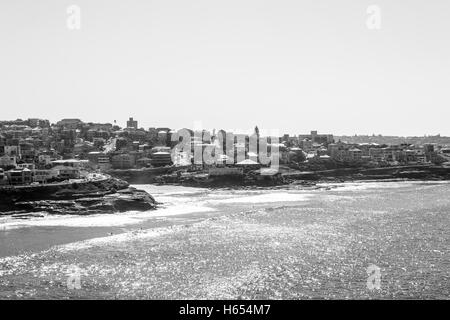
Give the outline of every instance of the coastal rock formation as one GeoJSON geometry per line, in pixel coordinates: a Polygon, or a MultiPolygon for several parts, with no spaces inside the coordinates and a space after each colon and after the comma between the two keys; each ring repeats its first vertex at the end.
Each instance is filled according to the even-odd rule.
{"type": "Polygon", "coordinates": [[[45,200],[18,202],[15,205],[15,210],[21,212],[45,212],[53,214],[71,214],[84,215],[102,213],[108,213],[130,211],[143,211],[155,209],[156,203],[152,196],[146,192],[138,190],[134,188],[128,188],[115,193],[106,195],[102,197],[86,197],[70,200],[45,200]]]}
{"type": "Polygon", "coordinates": [[[18,214],[25,213],[46,212],[52,214],[72,214],[83,215],[101,213],[109,213],[129,211],[144,211],[156,208],[156,202],[152,196],[146,192],[129,186],[125,181],[111,178],[103,181],[76,184],[53,186],[45,186],[25,188],[12,188],[0,190],[0,214],[18,214]]]}
{"type": "MultiPolygon", "coordinates": [[[[183,172],[183,169],[169,173],[153,172],[146,170],[120,170],[120,177],[135,184],[144,183],[182,185],[186,186],[214,188],[217,187],[245,187],[249,186],[260,187],[274,187],[283,185],[298,184],[299,181],[307,183],[317,183],[322,181],[331,182],[340,182],[366,180],[388,180],[392,179],[413,180],[450,180],[450,168],[442,166],[425,164],[415,165],[399,166],[376,168],[353,167],[347,168],[347,167],[324,170],[306,170],[310,167],[297,168],[293,168],[286,166],[280,166],[279,172],[272,174],[266,174],[262,175],[259,170],[245,170],[242,175],[236,176],[229,176],[225,175],[217,176],[210,176],[206,170],[202,170],[187,172],[183,172]]],[[[112,174],[117,174],[117,170],[112,174]]]]}

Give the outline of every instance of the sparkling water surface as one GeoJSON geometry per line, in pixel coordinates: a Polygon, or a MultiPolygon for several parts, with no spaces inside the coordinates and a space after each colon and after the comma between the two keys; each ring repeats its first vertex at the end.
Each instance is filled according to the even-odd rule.
{"type": "Polygon", "coordinates": [[[321,184],[319,189],[291,187],[251,190],[212,190],[182,187],[142,185],[137,187],[146,190],[164,204],[156,211],[86,216],[50,216],[20,220],[7,217],[0,217],[0,299],[35,298],[78,299],[311,299],[319,298],[332,299],[450,299],[450,196],[450,184],[446,182],[359,182],[338,184],[321,184]],[[368,269],[372,264],[380,269],[379,287],[373,287],[368,269]]]}

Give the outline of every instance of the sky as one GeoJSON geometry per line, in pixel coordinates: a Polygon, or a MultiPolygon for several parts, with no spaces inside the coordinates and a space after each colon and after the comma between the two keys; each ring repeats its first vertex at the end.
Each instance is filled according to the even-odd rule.
{"type": "Polygon", "coordinates": [[[317,129],[321,133],[345,134],[424,135],[433,134],[450,135],[450,0],[419,1],[415,0],[340,0],[111,0],[0,0],[0,120],[35,117],[48,119],[53,122],[63,118],[79,118],[87,122],[114,122],[123,127],[130,116],[138,120],[140,127],[192,128],[196,122],[209,129],[250,128],[257,127],[296,135],[317,129]],[[366,21],[374,15],[366,10],[373,4],[380,9],[379,29],[369,28],[366,21]],[[66,11],[72,4],[80,9],[80,29],[73,29],[74,13],[66,11]]]}

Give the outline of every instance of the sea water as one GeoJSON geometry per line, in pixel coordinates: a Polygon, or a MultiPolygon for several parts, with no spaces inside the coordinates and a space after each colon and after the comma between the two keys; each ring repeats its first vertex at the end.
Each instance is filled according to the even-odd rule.
{"type": "Polygon", "coordinates": [[[311,188],[287,187],[272,189],[208,189],[172,186],[139,185],[135,187],[148,191],[161,204],[157,210],[86,216],[46,216],[20,220],[9,217],[0,217],[0,299],[35,298],[180,299],[306,299],[396,298],[445,299],[450,298],[450,184],[446,182],[366,182],[323,184],[311,188]]]}

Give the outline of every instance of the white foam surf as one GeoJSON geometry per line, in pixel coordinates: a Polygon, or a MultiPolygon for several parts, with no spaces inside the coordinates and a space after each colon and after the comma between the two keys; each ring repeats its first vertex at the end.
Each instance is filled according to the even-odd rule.
{"type": "Polygon", "coordinates": [[[313,196],[312,194],[296,193],[280,192],[276,192],[278,193],[273,193],[263,194],[251,196],[241,196],[225,199],[210,201],[213,203],[225,203],[229,204],[238,203],[251,203],[255,204],[260,203],[268,203],[283,202],[304,201],[309,200],[313,196]]]}

